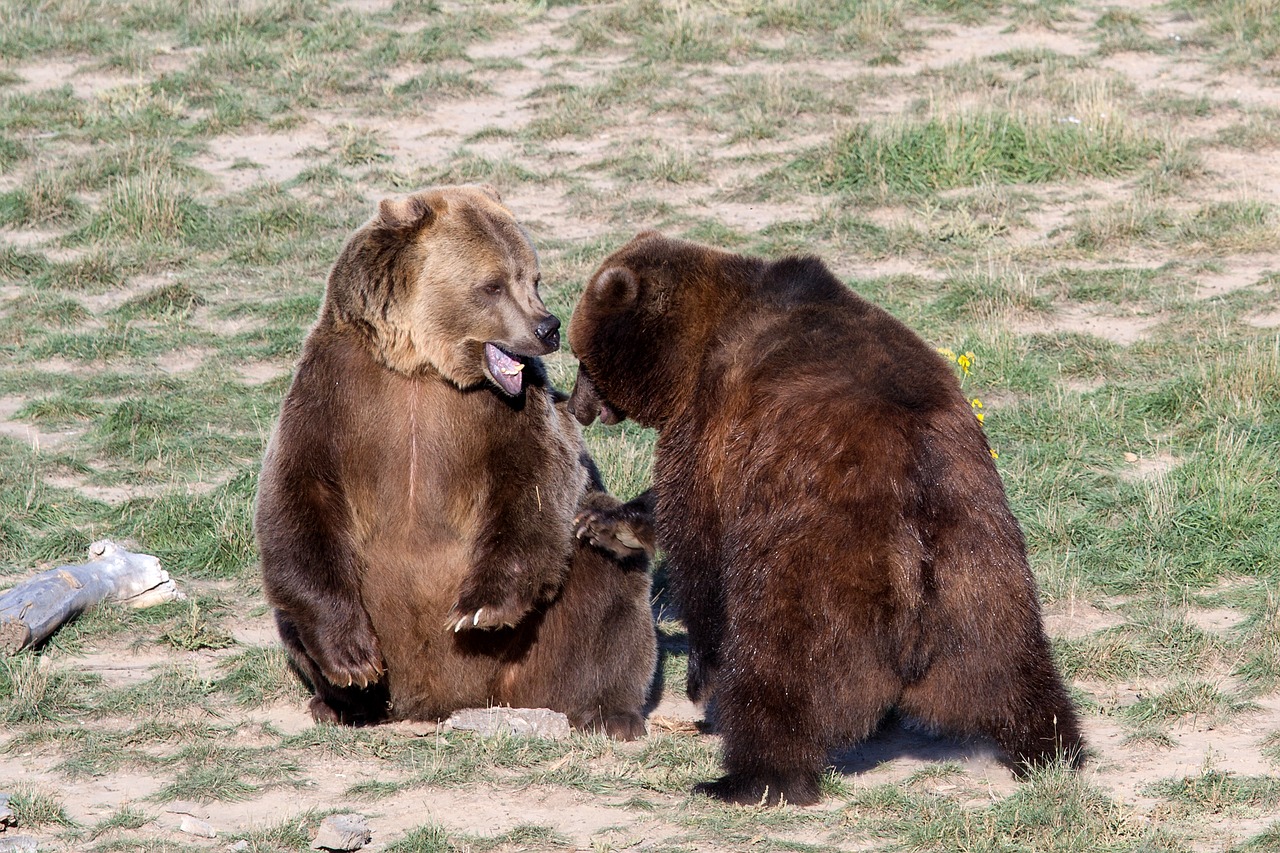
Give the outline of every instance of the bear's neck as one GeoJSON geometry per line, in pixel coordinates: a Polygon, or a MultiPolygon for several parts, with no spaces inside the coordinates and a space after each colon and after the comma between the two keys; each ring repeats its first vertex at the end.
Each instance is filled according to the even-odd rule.
{"type": "Polygon", "coordinates": [[[336,335],[357,341],[373,360],[390,371],[408,378],[436,378],[447,382],[449,377],[419,351],[409,335],[389,326],[379,327],[360,317],[350,317],[327,311],[319,320],[319,325],[329,325],[336,335]]]}

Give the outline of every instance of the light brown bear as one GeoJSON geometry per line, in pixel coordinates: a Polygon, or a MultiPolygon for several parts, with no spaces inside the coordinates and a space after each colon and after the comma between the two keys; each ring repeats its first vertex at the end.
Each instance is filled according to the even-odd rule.
{"type": "Polygon", "coordinates": [[[630,739],[644,733],[642,709],[657,660],[646,547],[653,543],[642,512],[630,512],[631,525],[573,524],[578,513],[620,508],[604,489],[561,394],[549,384],[539,357],[559,348],[558,321],[539,298],[539,263],[531,242],[492,187],[441,187],[381,203],[376,216],[351,236],[331,270],[321,314],[308,336],[263,463],[255,522],[265,590],[290,659],[315,691],[310,708],[316,720],[365,724],[387,719],[439,719],[462,707],[501,705],[551,708],[566,713],[574,726],[630,739]]]}
{"type": "Polygon", "coordinates": [[[1063,757],[1074,764],[1083,749],[1076,714],[1052,660],[1019,525],[1011,513],[985,438],[948,364],[905,325],[849,290],[816,258],[755,259],[645,232],[604,261],[589,283],[570,320],[569,341],[581,363],[571,405],[581,420],[632,418],[659,430],[654,470],[658,538],[669,556],[668,574],[690,636],[689,693],[697,701],[715,692],[727,774],[696,789],[732,802],[814,803],[828,747],[866,738],[892,707],[940,731],[991,736],[1019,767],[1063,757]]]}

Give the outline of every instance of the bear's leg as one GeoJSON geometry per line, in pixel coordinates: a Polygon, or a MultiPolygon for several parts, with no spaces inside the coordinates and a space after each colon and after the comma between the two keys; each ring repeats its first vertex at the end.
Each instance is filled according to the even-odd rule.
{"type": "Polygon", "coordinates": [[[646,560],[620,560],[586,542],[576,540],[566,581],[558,596],[546,606],[536,639],[524,658],[507,666],[494,700],[517,707],[546,707],[564,712],[576,729],[601,732],[628,741],[645,735],[643,710],[656,666],[656,633],[649,603],[650,583],[646,560]]]}
{"type": "Polygon", "coordinates": [[[315,722],[354,725],[370,725],[381,721],[387,717],[388,692],[385,679],[365,688],[335,686],[324,677],[319,666],[307,653],[292,620],[277,609],[275,616],[282,642],[289,656],[291,665],[314,692],[308,708],[315,722]]]}
{"type": "Polygon", "coordinates": [[[1031,649],[1020,667],[1019,680],[1005,699],[1003,706],[997,705],[989,734],[1007,752],[1019,775],[1031,766],[1045,766],[1059,760],[1069,767],[1076,769],[1083,761],[1084,744],[1079,722],[1072,702],[1053,662],[1047,640],[1041,635],[1033,640],[1031,649]]]}
{"type": "Polygon", "coordinates": [[[900,681],[879,662],[872,647],[858,631],[847,631],[831,646],[832,635],[796,629],[773,608],[759,603],[737,609],[728,622],[734,628],[723,644],[724,659],[717,683],[717,730],[723,735],[725,776],[713,782],[699,785],[693,790],[733,803],[810,805],[820,800],[820,783],[828,748],[838,740],[858,741],[868,736],[897,698],[900,681]]]}
{"type": "Polygon", "coordinates": [[[827,735],[815,711],[810,685],[788,673],[761,670],[754,664],[763,651],[739,657],[728,649],[718,683],[716,728],[723,738],[725,775],[715,781],[696,785],[694,791],[732,803],[776,805],[782,803],[808,805],[818,802],[820,778],[827,747],[827,735]]]}
{"type": "Polygon", "coordinates": [[[1030,766],[1043,766],[1060,759],[1069,767],[1078,767],[1083,758],[1084,744],[1075,710],[1053,663],[1047,641],[1042,635],[1019,638],[1016,631],[1006,633],[1001,647],[936,661],[925,676],[903,692],[901,711],[948,732],[988,735],[1005,750],[1015,772],[1021,774],[1030,766]]]}
{"type": "Polygon", "coordinates": [[[581,731],[591,733],[596,732],[605,734],[616,740],[629,741],[640,739],[646,735],[646,727],[643,715],[638,711],[617,711],[609,713],[602,710],[598,710],[585,715],[579,714],[572,719],[573,726],[581,731]]]}
{"type": "Polygon", "coordinates": [[[732,572],[726,571],[725,609],[715,690],[717,705],[716,729],[723,735],[725,777],[694,790],[739,804],[814,804],[820,799],[820,783],[829,747],[866,738],[901,694],[902,680],[884,657],[884,643],[877,626],[884,620],[862,593],[834,582],[845,554],[832,547],[830,562],[814,553],[813,538],[793,537],[779,542],[777,528],[761,525],[755,541],[741,551],[772,556],[755,563],[740,562],[732,572]]]}

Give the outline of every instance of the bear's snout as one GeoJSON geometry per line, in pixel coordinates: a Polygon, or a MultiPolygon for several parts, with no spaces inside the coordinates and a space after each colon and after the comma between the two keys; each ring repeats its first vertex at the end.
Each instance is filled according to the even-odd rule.
{"type": "Polygon", "coordinates": [[[560,320],[554,315],[548,314],[534,329],[535,336],[552,351],[557,350],[560,345],[560,336],[559,331],[561,324],[560,320]]]}
{"type": "Polygon", "coordinates": [[[590,378],[584,367],[580,364],[577,376],[566,409],[584,426],[590,426],[598,417],[605,425],[614,425],[625,419],[625,414],[608,403],[599,393],[594,383],[590,378]]]}

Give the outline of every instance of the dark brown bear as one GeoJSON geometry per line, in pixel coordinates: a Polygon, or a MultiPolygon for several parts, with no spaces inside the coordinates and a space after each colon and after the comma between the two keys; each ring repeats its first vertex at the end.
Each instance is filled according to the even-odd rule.
{"type": "Polygon", "coordinates": [[[439,719],[460,708],[496,704],[559,709],[576,725],[629,739],[643,734],[642,708],[657,660],[642,516],[630,513],[638,529],[596,522],[600,509],[618,514],[618,502],[605,493],[562,396],[549,385],[538,356],[557,350],[560,326],[539,297],[539,263],[527,236],[491,188],[447,187],[381,203],[377,215],[350,238],[331,272],[320,317],[309,335],[263,464],[255,525],[262,558],[264,586],[290,658],[316,692],[310,707],[316,720],[369,723],[385,719],[439,719]],[[574,517],[582,511],[590,517],[575,539],[574,517]]]}
{"type": "Polygon", "coordinates": [[[670,579],[690,634],[689,693],[698,702],[715,691],[727,775],[695,789],[731,802],[815,803],[827,748],[867,737],[892,707],[940,731],[992,736],[1018,766],[1079,757],[1082,746],[1077,717],[1053,663],[1019,526],[1010,511],[985,438],[947,362],[898,320],[850,291],[815,257],[792,257],[769,262],[644,232],[606,260],[590,281],[572,317],[568,339],[581,364],[571,404],[580,420],[630,418],[660,430],[654,466],[658,543],[668,551],[670,579]]]}

